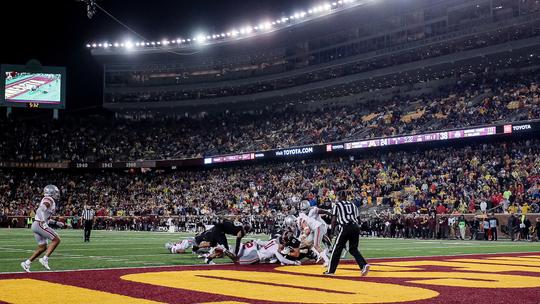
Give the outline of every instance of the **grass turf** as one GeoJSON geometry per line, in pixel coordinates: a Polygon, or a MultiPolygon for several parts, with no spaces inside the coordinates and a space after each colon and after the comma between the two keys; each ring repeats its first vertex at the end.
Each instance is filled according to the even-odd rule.
{"type": "MultiPolygon", "coordinates": [[[[91,243],[82,243],[82,230],[60,230],[62,242],[51,258],[49,264],[53,270],[66,270],[106,268],[162,266],[169,265],[190,265],[203,263],[192,254],[171,254],[164,248],[164,244],[169,241],[175,241],[190,235],[185,233],[145,232],[103,231],[92,231],[91,243]]],[[[385,239],[380,238],[360,238],[360,250],[366,258],[428,256],[471,254],[524,252],[540,252],[540,243],[499,241],[495,242],[446,240],[385,239]]],[[[30,229],[0,229],[0,272],[22,272],[19,263],[31,255],[36,245],[30,229]]],[[[32,271],[41,271],[45,269],[36,261],[32,266],[32,271]]],[[[250,235],[248,239],[255,238],[266,239],[261,235],[250,235]]],[[[218,259],[217,263],[228,263],[229,259],[218,259]]],[[[228,243],[234,247],[234,239],[230,238],[228,243]]]]}

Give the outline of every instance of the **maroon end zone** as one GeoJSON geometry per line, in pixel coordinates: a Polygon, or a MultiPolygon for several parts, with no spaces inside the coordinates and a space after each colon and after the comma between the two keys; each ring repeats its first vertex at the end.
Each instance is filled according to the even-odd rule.
{"type": "MultiPolygon", "coordinates": [[[[246,292],[245,296],[222,295],[219,290],[221,284],[215,284],[215,292],[203,292],[194,290],[188,286],[184,288],[176,288],[136,282],[124,279],[121,276],[133,274],[150,274],[160,272],[187,272],[195,270],[200,272],[202,277],[206,276],[205,272],[211,270],[231,270],[245,274],[245,279],[217,277],[215,273],[208,275],[209,286],[215,279],[232,284],[250,283],[250,276],[263,272],[269,276],[276,275],[294,275],[302,271],[301,276],[308,276],[314,280],[325,280],[328,290],[332,290],[335,280],[361,281],[365,282],[395,284],[403,288],[410,287],[420,288],[439,293],[431,298],[404,302],[409,303],[515,303],[540,303],[540,253],[506,254],[408,258],[392,259],[370,259],[373,269],[368,277],[360,277],[354,266],[348,267],[351,262],[341,263],[352,273],[346,276],[326,277],[321,274],[323,270],[319,265],[289,266],[285,272],[283,267],[274,265],[231,265],[189,266],[77,271],[19,274],[0,274],[0,286],[2,280],[27,278],[111,293],[166,303],[198,303],[228,301],[251,303],[277,303],[260,298],[254,299],[249,290],[234,291],[240,294],[246,292]],[[458,267],[458,263],[463,263],[464,267],[485,267],[483,271],[458,267]],[[405,262],[425,264],[420,266],[398,266],[405,262]],[[502,285],[492,288],[478,287],[478,284],[502,285]],[[418,269],[399,271],[399,267],[413,267],[418,269]],[[467,284],[471,282],[469,286],[448,286],[454,284],[467,284]],[[460,278],[451,278],[458,273],[462,274],[460,278]],[[482,275],[481,284],[475,276],[482,275]],[[456,265],[436,265],[444,262],[456,265]],[[395,268],[382,269],[384,265],[395,268]],[[509,267],[510,271],[503,271],[505,267],[509,267]],[[529,285],[519,288],[519,284],[529,285]],[[457,261],[462,259],[475,261],[457,261]],[[419,284],[418,280],[427,280],[419,284]]],[[[281,283],[270,282],[265,284],[269,294],[278,286],[294,287],[295,282],[285,281],[281,283]]],[[[302,292],[310,292],[311,289],[321,291],[318,287],[305,287],[302,292]]],[[[347,273],[346,268],[337,271],[343,275],[347,273]]],[[[383,303],[385,294],[379,294],[383,303]]],[[[282,301],[278,303],[292,303],[282,301]]],[[[172,282],[181,284],[184,282],[172,282]]]]}

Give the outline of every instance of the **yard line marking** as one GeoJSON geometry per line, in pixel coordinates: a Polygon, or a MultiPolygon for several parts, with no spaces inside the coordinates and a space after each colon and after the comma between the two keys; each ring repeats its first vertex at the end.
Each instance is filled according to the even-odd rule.
{"type": "MultiPolygon", "coordinates": [[[[63,270],[51,271],[37,271],[35,272],[44,273],[67,272],[99,271],[108,270],[136,269],[157,268],[187,267],[211,267],[215,265],[203,264],[192,264],[190,265],[173,265],[153,266],[131,267],[108,267],[100,268],[78,269],[63,270]]],[[[443,255],[419,256],[412,256],[402,257],[404,256],[387,257],[371,258],[375,260],[396,259],[408,259],[421,258],[444,257],[453,257],[468,256],[489,255],[512,254],[526,254],[535,253],[530,251],[524,252],[518,252],[478,253],[443,255]]],[[[18,272],[0,272],[0,275],[7,274],[12,274],[23,273],[23,270],[18,272]]],[[[217,265],[233,265],[233,263],[220,263],[217,265]]],[[[354,259],[344,259],[344,261],[354,261],[354,259]]]]}

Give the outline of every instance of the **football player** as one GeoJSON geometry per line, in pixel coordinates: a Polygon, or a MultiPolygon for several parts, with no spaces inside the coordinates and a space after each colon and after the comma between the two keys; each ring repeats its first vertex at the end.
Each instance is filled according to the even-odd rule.
{"type": "Polygon", "coordinates": [[[38,261],[48,270],[50,270],[48,263],[49,258],[60,243],[60,238],[56,232],[48,225],[55,225],[60,228],[64,227],[63,223],[51,219],[51,216],[55,213],[56,207],[56,203],[60,198],[60,191],[55,185],[47,185],[42,192],[44,196],[41,201],[38,208],[35,213],[35,220],[32,224],[31,229],[38,246],[30,258],[21,263],[21,267],[27,272],[30,272],[31,263],[45,251],[45,255],[38,261]]]}
{"type": "Polygon", "coordinates": [[[281,254],[280,249],[283,249],[283,247],[280,243],[279,236],[277,236],[268,241],[254,240],[256,241],[250,241],[243,244],[239,252],[237,261],[240,264],[273,263],[278,262],[278,261],[283,265],[300,265],[300,261],[293,261],[288,259],[281,254]]]}
{"type": "Polygon", "coordinates": [[[206,257],[205,262],[212,265],[212,259],[226,255],[232,260],[236,262],[236,253],[238,253],[240,249],[241,241],[244,236],[251,231],[251,226],[247,225],[243,225],[241,222],[225,220],[220,223],[218,223],[211,228],[210,246],[214,248],[210,254],[206,257]],[[227,239],[227,235],[231,235],[236,236],[236,244],[234,252],[231,252],[229,248],[227,239]]]}
{"type": "Polygon", "coordinates": [[[192,248],[197,245],[194,237],[189,237],[185,239],[184,239],[177,243],[173,243],[169,242],[165,244],[165,248],[169,250],[171,253],[176,254],[180,254],[185,253],[188,249],[192,248]]]}
{"type": "MultiPolygon", "coordinates": [[[[327,254],[327,249],[322,250],[322,242],[324,237],[327,233],[327,226],[320,216],[318,208],[309,208],[311,207],[308,201],[302,201],[300,204],[301,211],[298,217],[298,226],[302,229],[301,240],[312,241],[313,250],[317,256],[317,262],[322,259],[324,262],[323,266],[328,265],[329,261],[327,254]]],[[[321,212],[326,211],[320,210],[321,212]]]]}

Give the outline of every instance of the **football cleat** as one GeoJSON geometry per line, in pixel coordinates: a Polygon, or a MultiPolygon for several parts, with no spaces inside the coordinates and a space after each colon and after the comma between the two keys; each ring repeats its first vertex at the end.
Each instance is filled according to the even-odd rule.
{"type": "Polygon", "coordinates": [[[22,268],[23,268],[25,272],[29,273],[31,272],[30,269],[30,265],[26,264],[25,262],[21,262],[21,264],[20,264],[22,268]]]}
{"type": "Polygon", "coordinates": [[[362,269],[361,271],[361,275],[363,276],[367,276],[369,272],[370,266],[370,264],[366,264],[362,269]]]}
{"type": "Polygon", "coordinates": [[[170,242],[168,242],[165,244],[165,248],[169,250],[171,250],[171,249],[173,246],[174,245],[170,242]]]}
{"type": "Polygon", "coordinates": [[[205,259],[205,263],[210,265],[214,265],[216,264],[212,259],[206,258],[205,259]]]}
{"type": "Polygon", "coordinates": [[[39,261],[43,266],[45,268],[48,270],[50,270],[50,268],[48,264],[48,260],[47,260],[43,258],[39,258],[39,261]]]}
{"type": "Polygon", "coordinates": [[[332,273],[331,273],[327,271],[326,270],[323,274],[327,276],[333,276],[336,274],[332,273]]]}

